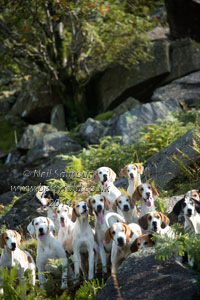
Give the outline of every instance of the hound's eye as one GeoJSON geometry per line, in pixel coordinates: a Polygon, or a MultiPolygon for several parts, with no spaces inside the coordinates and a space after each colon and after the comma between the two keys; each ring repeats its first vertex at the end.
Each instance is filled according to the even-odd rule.
{"type": "Polygon", "coordinates": [[[115,233],[115,231],[112,231],[112,235],[116,234],[115,233]]]}
{"type": "Polygon", "coordinates": [[[79,205],[76,206],[77,208],[81,206],[79,205]]]}
{"type": "Polygon", "coordinates": [[[185,201],[183,204],[183,207],[187,206],[186,205],[185,201]]]}
{"type": "Polygon", "coordinates": [[[145,189],[143,187],[139,190],[143,191],[145,189]]]}
{"type": "Polygon", "coordinates": [[[119,203],[121,204],[122,202],[120,199],[119,203]]]}
{"type": "Polygon", "coordinates": [[[103,202],[103,199],[101,197],[100,201],[103,202]]]}
{"type": "Polygon", "coordinates": [[[149,243],[147,242],[143,243],[146,245],[149,243]]]}
{"type": "Polygon", "coordinates": [[[136,170],[136,167],[132,168],[135,170],[136,170]]]}
{"type": "Polygon", "coordinates": [[[8,240],[10,238],[7,237],[4,239],[8,240]]]}
{"type": "Polygon", "coordinates": [[[64,212],[67,212],[69,210],[65,209],[64,212]]]}
{"type": "Polygon", "coordinates": [[[58,213],[60,213],[59,209],[57,212],[58,213]]]}
{"type": "Polygon", "coordinates": [[[139,243],[136,245],[140,246],[142,244],[139,243]]]}
{"type": "Polygon", "coordinates": [[[102,174],[101,170],[99,173],[100,174],[102,174]]]}
{"type": "Polygon", "coordinates": [[[128,202],[129,200],[127,197],[126,201],[128,202]]]}
{"type": "Polygon", "coordinates": [[[37,223],[34,224],[37,225],[38,225],[38,221],[37,223]]]}
{"type": "Polygon", "coordinates": [[[152,216],[150,216],[148,218],[150,222],[152,220],[152,216]]]}
{"type": "Polygon", "coordinates": [[[130,170],[127,171],[130,172],[130,170]]]}
{"type": "Polygon", "coordinates": [[[159,217],[161,216],[156,216],[157,219],[161,218],[159,217]]]}
{"type": "Polygon", "coordinates": [[[197,194],[192,195],[195,197],[198,197],[197,194]]]}
{"type": "Polygon", "coordinates": [[[152,188],[150,187],[152,186],[148,185],[148,189],[152,188]]]}
{"type": "Polygon", "coordinates": [[[93,205],[96,201],[94,200],[92,201],[93,205]]]}

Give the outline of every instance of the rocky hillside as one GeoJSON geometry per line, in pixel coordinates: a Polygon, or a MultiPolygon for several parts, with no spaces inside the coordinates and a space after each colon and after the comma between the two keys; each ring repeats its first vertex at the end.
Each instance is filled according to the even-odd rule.
{"type": "MultiPolygon", "coordinates": [[[[199,187],[200,175],[198,146],[200,105],[200,36],[198,14],[200,7],[199,1],[166,0],[167,17],[169,26],[161,23],[148,33],[148,39],[152,41],[151,60],[132,65],[129,69],[115,64],[91,77],[85,88],[85,96],[90,98],[91,105],[96,108],[97,114],[89,117],[84,122],[69,130],[65,104],[60,101],[44,81],[28,75],[23,83],[15,77],[1,78],[0,105],[0,203],[5,206],[0,220],[0,224],[19,230],[26,235],[26,227],[32,218],[41,214],[39,201],[36,196],[37,186],[53,184],[58,190],[62,200],[68,201],[86,197],[89,193],[67,190],[65,186],[91,186],[91,182],[81,176],[66,179],[66,171],[92,172],[103,165],[111,167],[117,174],[116,187],[127,188],[127,180],[120,177],[120,169],[130,162],[135,161],[143,163],[145,168],[142,181],[152,180],[160,193],[160,207],[170,213],[179,196],[191,188],[199,187]],[[182,15],[187,22],[182,23],[182,15]],[[194,150],[194,138],[197,142],[194,150]]],[[[192,283],[200,274],[187,268],[172,259],[166,263],[154,260],[154,251],[141,254],[131,255],[121,266],[117,275],[119,287],[117,292],[111,277],[95,299],[118,299],[120,291],[121,299],[191,299],[197,295],[192,283]]],[[[163,18],[163,11],[159,12],[159,17],[163,18]]]]}

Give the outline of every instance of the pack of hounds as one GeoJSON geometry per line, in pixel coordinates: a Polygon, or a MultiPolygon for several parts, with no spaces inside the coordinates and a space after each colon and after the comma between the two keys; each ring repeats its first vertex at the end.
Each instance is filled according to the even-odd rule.
{"type": "MultiPolygon", "coordinates": [[[[123,195],[119,189],[114,185],[116,175],[113,170],[108,167],[100,167],[94,172],[92,180],[95,184],[100,184],[101,193],[91,196],[85,201],[79,201],[75,202],[73,207],[63,204],[59,204],[59,196],[48,189],[43,193],[40,199],[42,205],[47,208],[47,217],[42,216],[34,218],[27,227],[29,234],[33,237],[37,239],[37,246],[36,265],[31,255],[27,251],[23,251],[19,248],[21,237],[19,233],[14,230],[7,230],[0,235],[0,246],[3,250],[1,255],[0,264],[3,268],[17,266],[19,277],[22,277],[25,270],[30,269],[32,273],[32,284],[35,285],[36,275],[36,266],[38,270],[38,278],[42,289],[46,281],[45,272],[51,268],[49,264],[49,259],[62,259],[61,289],[66,289],[68,286],[68,282],[70,275],[75,281],[79,278],[81,271],[85,279],[92,280],[100,265],[104,275],[111,266],[112,272],[115,272],[124,259],[131,253],[144,248],[153,246],[152,234],[155,233],[173,238],[175,234],[169,225],[170,221],[168,217],[160,212],[156,211],[154,202],[159,195],[157,190],[153,186],[148,183],[141,183],[141,175],[143,172],[143,166],[138,163],[126,165],[121,171],[121,175],[128,179],[128,184],[127,195],[123,195]],[[95,216],[95,227],[91,226],[88,220],[89,215],[95,216]],[[68,262],[69,256],[73,263],[71,268],[68,262]],[[135,202],[139,203],[138,208],[135,202]]],[[[187,192],[183,198],[173,207],[173,213],[180,219],[184,216],[184,228],[190,226],[195,234],[200,233],[200,191],[196,190],[192,190],[187,192]]]]}

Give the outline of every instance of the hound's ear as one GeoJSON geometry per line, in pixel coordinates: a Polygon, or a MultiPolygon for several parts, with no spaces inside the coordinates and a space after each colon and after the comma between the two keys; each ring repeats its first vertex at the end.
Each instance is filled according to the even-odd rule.
{"type": "Polygon", "coordinates": [[[49,226],[49,231],[53,232],[55,229],[55,227],[53,221],[49,218],[47,216],[48,228],[49,226]]]}
{"type": "Polygon", "coordinates": [[[183,198],[177,202],[173,208],[173,210],[172,210],[175,215],[177,216],[181,213],[182,209],[182,205],[184,201],[184,198],[183,198]]]}
{"type": "Polygon", "coordinates": [[[17,243],[18,247],[21,243],[21,236],[17,231],[13,230],[14,233],[16,238],[17,243]]]}
{"type": "Polygon", "coordinates": [[[89,214],[92,215],[93,215],[93,209],[91,201],[94,200],[92,198],[88,198],[87,201],[87,205],[89,209],[89,214]]]}
{"type": "Polygon", "coordinates": [[[134,198],[129,195],[127,196],[130,204],[131,209],[133,209],[135,207],[136,201],[133,199],[134,198]]]}
{"type": "Polygon", "coordinates": [[[76,212],[75,208],[73,208],[72,215],[72,220],[71,218],[72,222],[75,222],[77,217],[79,216],[76,212]]]}
{"type": "Polygon", "coordinates": [[[125,167],[121,169],[120,173],[122,177],[128,178],[127,167],[126,165],[125,167]]]}
{"type": "Polygon", "coordinates": [[[109,169],[109,181],[114,182],[116,178],[116,174],[111,168],[107,168],[109,169]]]}
{"type": "Polygon", "coordinates": [[[130,248],[131,252],[133,253],[138,251],[138,247],[137,243],[138,241],[138,237],[132,244],[130,248]]]}
{"type": "Polygon", "coordinates": [[[193,200],[195,204],[195,208],[198,214],[200,214],[200,202],[197,200],[193,200]]]}
{"type": "Polygon", "coordinates": [[[112,236],[111,238],[110,229],[109,227],[104,234],[104,240],[106,244],[110,243],[112,236]]]}
{"type": "Polygon", "coordinates": [[[98,172],[96,170],[93,174],[91,181],[95,183],[96,184],[98,184],[99,180],[98,172]]]}
{"type": "Polygon", "coordinates": [[[145,230],[147,230],[148,226],[148,213],[146,214],[139,219],[139,225],[145,230]]]}
{"type": "Polygon", "coordinates": [[[154,197],[154,199],[157,199],[159,195],[159,194],[156,188],[155,188],[151,186],[152,190],[152,193],[154,197]]]}
{"type": "Polygon", "coordinates": [[[112,210],[115,212],[117,212],[118,206],[118,197],[114,202],[112,206],[112,210]]]}
{"type": "Polygon", "coordinates": [[[55,218],[57,218],[57,208],[58,207],[54,208],[52,213],[55,218]]]}
{"type": "Polygon", "coordinates": [[[144,168],[140,163],[137,163],[135,164],[138,170],[139,175],[140,174],[143,174],[144,168]]]}
{"type": "Polygon", "coordinates": [[[163,213],[159,212],[161,219],[161,228],[163,228],[163,229],[168,226],[170,222],[169,218],[165,215],[163,213]]]}
{"type": "Polygon", "coordinates": [[[110,203],[108,199],[104,196],[101,197],[104,199],[104,206],[106,210],[109,210],[110,208],[110,203]]]}
{"type": "Polygon", "coordinates": [[[126,242],[129,243],[133,234],[133,232],[129,226],[127,224],[123,223],[122,224],[122,225],[125,229],[126,238],[126,242]]]}
{"type": "Polygon", "coordinates": [[[139,192],[139,187],[141,186],[138,186],[135,190],[132,196],[132,200],[135,201],[135,202],[140,200],[141,196],[139,192]]]}
{"type": "Polygon", "coordinates": [[[30,234],[30,235],[34,235],[34,230],[35,232],[34,225],[34,218],[29,224],[27,227],[27,229],[30,234]]]}
{"type": "Polygon", "coordinates": [[[0,236],[0,248],[2,248],[3,249],[6,244],[4,237],[4,233],[3,232],[0,236]]]}

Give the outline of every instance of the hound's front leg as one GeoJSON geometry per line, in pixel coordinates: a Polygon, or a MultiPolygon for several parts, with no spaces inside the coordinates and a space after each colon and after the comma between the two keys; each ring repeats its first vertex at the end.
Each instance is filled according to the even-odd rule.
{"type": "Polygon", "coordinates": [[[67,287],[67,283],[68,267],[68,259],[66,258],[63,259],[62,268],[62,280],[61,289],[66,289],[67,287]]]}
{"type": "Polygon", "coordinates": [[[45,279],[44,272],[45,270],[44,265],[38,264],[37,263],[38,271],[38,276],[40,284],[40,288],[43,289],[44,287],[45,281],[46,283],[46,277],[45,279]]]}
{"type": "Polygon", "coordinates": [[[106,254],[104,248],[105,247],[100,246],[102,247],[99,247],[100,256],[102,265],[103,273],[107,273],[107,269],[106,258],[106,254]]]}
{"type": "Polygon", "coordinates": [[[80,275],[80,255],[78,249],[76,248],[73,255],[74,266],[75,278],[76,279],[78,279],[80,275]]]}
{"type": "Polygon", "coordinates": [[[88,280],[92,280],[94,276],[94,255],[93,244],[92,247],[91,246],[88,250],[88,257],[89,269],[88,276],[88,280]]]}

